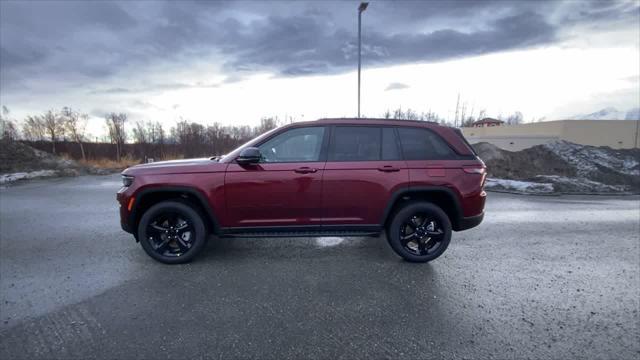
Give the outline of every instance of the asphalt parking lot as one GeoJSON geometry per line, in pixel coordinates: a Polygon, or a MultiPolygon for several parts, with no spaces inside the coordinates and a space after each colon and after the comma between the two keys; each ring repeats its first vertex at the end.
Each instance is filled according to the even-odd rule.
{"type": "Polygon", "coordinates": [[[445,255],[431,264],[406,264],[390,250],[384,238],[211,239],[205,254],[189,265],[169,266],[154,262],[118,225],[115,192],[119,186],[118,176],[41,180],[0,190],[0,359],[29,358],[267,358],[288,359],[309,358],[544,358],[548,359],[601,358],[634,359],[640,355],[640,197],[586,197],[582,196],[536,197],[490,193],[485,220],[478,228],[455,234],[445,255]]]}

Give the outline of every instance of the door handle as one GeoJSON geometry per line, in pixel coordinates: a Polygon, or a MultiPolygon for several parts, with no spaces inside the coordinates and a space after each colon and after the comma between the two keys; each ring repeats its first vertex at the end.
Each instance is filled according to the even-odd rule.
{"type": "Polygon", "coordinates": [[[317,169],[315,168],[305,167],[301,167],[294,170],[297,173],[305,174],[309,173],[313,173],[317,172],[317,169]]]}
{"type": "Polygon", "coordinates": [[[386,166],[380,167],[378,169],[379,171],[386,172],[398,172],[400,169],[396,167],[389,165],[384,165],[386,166]]]}

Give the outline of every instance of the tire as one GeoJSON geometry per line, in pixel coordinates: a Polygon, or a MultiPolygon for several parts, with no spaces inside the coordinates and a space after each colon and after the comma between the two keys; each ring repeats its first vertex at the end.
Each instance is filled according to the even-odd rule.
{"type": "Polygon", "coordinates": [[[143,215],[138,226],[138,236],[141,246],[148,255],[157,261],[167,264],[180,264],[189,262],[202,251],[206,242],[207,232],[202,215],[186,201],[172,200],[161,202],[150,207],[143,215]]]}
{"type": "Polygon", "coordinates": [[[449,244],[452,233],[452,228],[451,223],[446,213],[439,207],[431,203],[425,202],[415,202],[406,205],[396,212],[390,224],[387,229],[387,238],[390,245],[397,254],[407,261],[412,262],[429,262],[439,257],[445,251],[449,244]]]}

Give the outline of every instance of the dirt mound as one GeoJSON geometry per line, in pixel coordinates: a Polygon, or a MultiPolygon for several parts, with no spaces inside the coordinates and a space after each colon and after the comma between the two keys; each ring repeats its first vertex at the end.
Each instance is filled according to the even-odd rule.
{"type": "Polygon", "coordinates": [[[0,143],[0,173],[25,172],[43,170],[55,170],[68,168],[79,167],[74,161],[62,159],[42,151],[33,148],[20,142],[3,140],[0,143]]]}
{"type": "Polygon", "coordinates": [[[493,179],[504,179],[521,181],[519,183],[494,181],[490,183],[501,189],[513,185],[514,189],[528,189],[541,188],[533,185],[527,185],[521,182],[532,184],[548,184],[553,187],[554,192],[574,193],[597,192],[607,193],[616,192],[640,192],[640,149],[627,149],[617,150],[606,147],[597,147],[576,144],[564,141],[555,141],[549,143],[514,152],[501,149],[489,143],[478,143],[473,146],[479,156],[487,165],[489,177],[493,179]]]}
{"type": "Polygon", "coordinates": [[[19,180],[41,177],[62,176],[76,176],[84,174],[104,174],[104,170],[82,165],[72,160],[64,159],[36,149],[17,141],[9,141],[4,139],[0,141],[0,183],[8,183],[19,180]]]}

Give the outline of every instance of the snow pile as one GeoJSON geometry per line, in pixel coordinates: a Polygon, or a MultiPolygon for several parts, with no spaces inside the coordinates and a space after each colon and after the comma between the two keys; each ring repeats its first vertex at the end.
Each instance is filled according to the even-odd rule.
{"type": "Polygon", "coordinates": [[[0,184],[5,184],[21,180],[31,179],[36,178],[47,177],[58,176],[58,172],[54,170],[39,170],[41,171],[23,172],[4,174],[0,175],[0,184]]]}
{"type": "Polygon", "coordinates": [[[640,193],[640,149],[615,149],[575,144],[565,141],[555,141],[514,152],[504,150],[488,143],[478,143],[473,146],[479,156],[487,165],[489,178],[486,188],[491,190],[530,193],[536,192],[543,193],[555,192],[560,193],[640,193]]]}
{"type": "Polygon", "coordinates": [[[607,169],[624,174],[637,176],[640,175],[640,164],[637,154],[613,150],[615,149],[581,145],[560,140],[547,143],[542,145],[576,168],[578,175],[588,177],[594,173],[603,169],[607,169]]]}
{"type": "Polygon", "coordinates": [[[621,185],[610,185],[582,178],[571,178],[554,175],[540,175],[535,178],[535,180],[552,184],[553,188],[553,191],[563,193],[620,193],[626,192],[629,190],[627,186],[621,185]]]}
{"type": "Polygon", "coordinates": [[[569,119],[574,120],[640,120],[640,108],[634,108],[627,111],[620,111],[613,107],[608,107],[589,114],[582,114],[569,117],[569,119]]]}
{"type": "Polygon", "coordinates": [[[553,184],[549,183],[540,183],[516,180],[502,179],[487,178],[485,185],[485,189],[490,190],[499,191],[503,191],[527,193],[552,193],[554,190],[553,184]]]}

